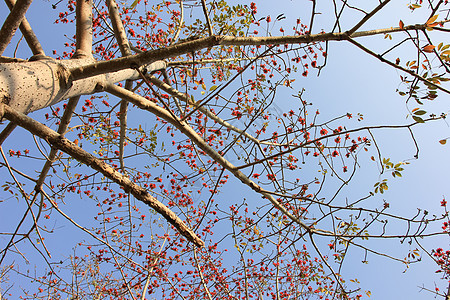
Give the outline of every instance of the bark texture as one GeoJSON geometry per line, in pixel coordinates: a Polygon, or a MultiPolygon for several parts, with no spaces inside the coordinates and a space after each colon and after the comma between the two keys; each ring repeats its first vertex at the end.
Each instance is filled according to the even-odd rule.
{"type": "MultiPolygon", "coordinates": [[[[34,61],[11,63],[0,63],[0,102],[7,104],[16,111],[26,114],[55,104],[61,101],[75,96],[92,94],[96,92],[99,87],[104,86],[108,83],[115,83],[129,79],[134,80],[138,78],[139,73],[132,69],[125,69],[117,72],[102,74],[88,78],[74,81],[69,70],[72,68],[82,68],[93,63],[93,59],[77,59],[60,61],[48,58],[34,61]]],[[[147,73],[161,68],[165,68],[165,62],[156,62],[146,67],[147,73]]]]}

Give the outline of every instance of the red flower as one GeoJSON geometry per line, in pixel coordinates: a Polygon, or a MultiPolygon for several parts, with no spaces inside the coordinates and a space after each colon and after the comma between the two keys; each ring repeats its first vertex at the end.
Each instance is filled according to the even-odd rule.
{"type": "Polygon", "coordinates": [[[267,176],[269,180],[270,180],[274,181],[276,176],[275,174],[268,174],[267,176]]]}

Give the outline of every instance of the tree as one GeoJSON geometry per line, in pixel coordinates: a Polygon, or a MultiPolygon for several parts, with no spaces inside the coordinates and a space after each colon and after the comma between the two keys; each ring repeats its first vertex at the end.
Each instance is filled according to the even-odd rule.
{"type": "MultiPolygon", "coordinates": [[[[365,293],[359,290],[357,280],[343,277],[341,269],[351,249],[358,249],[367,255],[385,256],[408,265],[421,259],[419,251],[435,258],[448,277],[448,258],[443,250],[429,251],[422,245],[421,238],[448,234],[448,214],[430,217],[426,209],[411,217],[389,213],[389,203],[377,196],[388,189],[388,179],[383,175],[371,191],[357,199],[345,199],[344,190],[358,173],[361,159],[377,161],[383,174],[401,177],[405,162],[394,163],[380,154],[373,132],[382,129],[409,131],[415,143],[412,127],[446,118],[427,113],[425,102],[450,93],[447,87],[450,63],[450,46],[436,41],[446,39],[448,16],[448,1],[430,1],[423,7],[418,3],[408,4],[419,20],[416,25],[407,25],[397,19],[398,26],[381,29],[361,30],[382,10],[389,9],[388,0],[361,7],[335,2],[332,8],[321,7],[314,0],[309,5],[309,19],[286,20],[284,15],[259,17],[256,3],[231,5],[224,1],[164,1],[158,4],[136,1],[118,6],[114,0],[54,2],[53,8],[61,11],[56,23],[76,23],[76,35],[65,44],[66,51],[54,50],[51,56],[47,56],[24,16],[32,1],[27,0],[6,0],[11,10],[0,31],[0,52],[6,51],[18,26],[34,56],[27,60],[2,56],[0,63],[0,116],[9,121],[0,134],[0,145],[14,138],[18,126],[33,134],[29,145],[17,144],[6,154],[1,147],[3,190],[19,200],[20,221],[2,231],[7,238],[1,252],[2,278],[14,273],[33,280],[34,285],[23,288],[23,298],[122,299],[249,299],[327,298],[358,299],[365,293]],[[324,121],[304,94],[298,79],[326,69],[329,44],[335,42],[352,44],[366,54],[399,71],[402,88],[397,92],[406,98],[412,121],[403,125],[355,126],[351,112],[324,121]],[[63,231],[52,227],[52,220],[64,219],[85,235],[76,242],[75,254],[64,258],[54,258],[48,244],[51,237],[63,231]],[[19,248],[31,246],[47,264],[45,273],[35,274],[24,271],[22,265],[13,260],[29,260],[19,248]],[[398,239],[411,245],[406,258],[397,258],[368,241],[398,239]],[[361,42],[381,35],[394,41],[386,50],[373,50],[361,42]],[[236,187],[239,182],[246,196],[228,201],[217,201],[221,191],[236,187]],[[320,13],[331,13],[335,18],[326,32],[315,24],[320,13]],[[293,94],[289,109],[277,110],[278,95],[293,94]],[[72,213],[75,197],[88,200],[82,214],[72,213]],[[77,222],[83,215],[91,216],[89,221],[77,222]],[[443,230],[431,226],[445,221],[443,230]],[[402,230],[387,225],[402,223],[402,230]],[[355,24],[347,26],[346,14],[355,24]],[[257,201],[249,192],[262,197],[257,201]],[[407,61],[412,50],[415,58],[407,61]],[[288,24],[290,31],[278,24],[288,24]]],[[[11,198],[1,204],[11,209],[11,198]]]]}

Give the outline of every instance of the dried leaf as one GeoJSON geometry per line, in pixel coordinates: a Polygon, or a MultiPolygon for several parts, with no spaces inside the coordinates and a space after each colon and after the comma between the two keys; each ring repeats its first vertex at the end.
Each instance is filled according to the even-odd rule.
{"type": "Polygon", "coordinates": [[[421,49],[425,52],[430,53],[434,50],[435,46],[433,45],[428,45],[422,48],[424,49],[421,49]]]}

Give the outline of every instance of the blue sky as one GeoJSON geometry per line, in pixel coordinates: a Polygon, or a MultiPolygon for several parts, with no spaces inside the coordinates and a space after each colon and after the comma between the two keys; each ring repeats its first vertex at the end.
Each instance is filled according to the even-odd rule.
{"type": "MultiPolygon", "coordinates": [[[[295,83],[295,89],[305,88],[304,97],[320,110],[323,120],[349,112],[353,114],[362,113],[365,119],[354,126],[405,124],[411,122],[404,99],[395,92],[400,85],[399,72],[362,53],[352,45],[337,42],[330,44],[328,64],[319,77],[315,77],[313,71],[308,78],[298,77],[295,83]]],[[[430,213],[439,215],[443,212],[439,205],[442,197],[450,195],[447,172],[450,166],[449,145],[439,145],[439,140],[450,136],[450,126],[444,121],[436,121],[427,124],[414,127],[413,131],[420,149],[419,160],[414,160],[415,147],[407,130],[385,130],[373,131],[384,158],[389,157],[393,162],[409,161],[401,178],[392,178],[389,174],[389,191],[380,197],[391,204],[390,212],[412,217],[419,208],[428,209],[430,213]]],[[[354,254],[348,256],[344,272],[350,278],[358,278],[363,289],[371,289],[373,299],[428,299],[432,296],[425,291],[419,292],[421,284],[433,290],[435,281],[442,289],[445,285],[434,273],[436,267],[426,256],[423,262],[413,266],[404,274],[404,265],[382,258],[370,257],[367,265],[361,263],[363,254],[355,249],[354,254]]],[[[53,25],[52,21],[57,17],[51,11],[51,2],[36,0],[32,5],[27,17],[44,46],[46,53],[51,56],[51,49],[61,48],[66,39],[57,31],[62,30],[72,30],[74,34],[74,28],[70,25],[53,25]]],[[[408,1],[397,1],[390,4],[378,15],[361,29],[378,28],[397,26],[401,18],[405,24],[423,22],[427,19],[427,15],[417,18],[419,12],[412,14],[406,7],[408,1]]],[[[292,0],[275,6],[267,1],[258,6],[259,18],[270,14],[273,18],[282,13],[287,17],[281,24],[289,28],[297,17],[307,19],[309,12],[309,1],[292,0]]],[[[354,199],[365,195],[373,189],[373,184],[380,180],[377,164],[369,160],[370,154],[360,160],[362,166],[352,184],[342,193],[346,197],[354,199]]],[[[433,103],[427,103],[426,110],[437,114],[449,112],[448,95],[442,95],[433,103]]],[[[391,253],[407,254],[407,248],[396,241],[382,242],[374,247],[386,248],[391,253]]],[[[242,189],[236,182],[232,182],[227,189],[223,189],[222,199],[242,197],[242,189]]],[[[395,41],[388,41],[379,36],[360,40],[365,44],[376,48],[385,48],[395,41]]],[[[316,29],[329,29],[328,16],[323,9],[323,14],[317,16],[316,29]]],[[[447,246],[448,239],[431,239],[426,244],[428,249],[447,246]]],[[[18,134],[4,144],[4,150],[20,146],[22,134],[18,134]]],[[[289,98],[288,91],[285,97],[278,95],[276,105],[282,110],[290,108],[290,102],[281,100],[289,98]]],[[[26,58],[30,56],[23,40],[18,49],[18,57],[26,58]]],[[[349,14],[342,25],[352,26],[359,19],[355,16],[349,14]]],[[[4,3],[0,3],[0,21],[5,18],[7,9],[4,3]]],[[[12,214],[0,209],[0,220],[8,220],[12,214]]],[[[259,201],[260,196],[245,192],[250,201],[259,201]]],[[[10,46],[4,54],[11,57],[15,47],[10,46]]],[[[83,207],[77,206],[81,211],[91,204],[83,200],[83,207]]],[[[18,33],[10,45],[16,45],[18,33]]],[[[410,55],[407,48],[400,55],[410,55]]],[[[61,240],[49,242],[61,245],[61,240]]],[[[66,236],[68,242],[74,236],[66,236]]],[[[68,226],[60,222],[57,226],[68,226]]],[[[397,228],[402,232],[403,228],[397,228]]]]}

